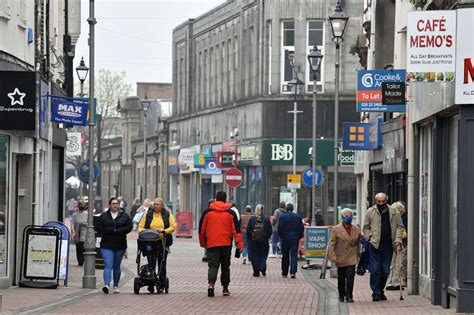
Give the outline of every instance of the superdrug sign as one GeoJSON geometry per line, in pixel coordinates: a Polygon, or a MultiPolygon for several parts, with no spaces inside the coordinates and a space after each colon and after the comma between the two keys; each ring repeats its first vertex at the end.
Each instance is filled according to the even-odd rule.
{"type": "Polygon", "coordinates": [[[36,72],[0,71],[0,129],[5,130],[35,130],[36,95],[36,72]]]}

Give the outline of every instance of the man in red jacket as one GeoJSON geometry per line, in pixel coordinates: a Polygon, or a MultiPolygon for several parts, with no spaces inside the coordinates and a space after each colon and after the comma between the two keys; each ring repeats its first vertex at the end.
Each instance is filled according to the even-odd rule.
{"type": "Polygon", "coordinates": [[[214,287],[217,277],[219,266],[221,266],[221,283],[223,287],[223,296],[229,296],[230,294],[228,287],[230,280],[230,265],[232,245],[233,238],[235,238],[237,245],[236,256],[240,256],[240,252],[243,248],[242,234],[235,229],[234,217],[230,210],[232,205],[226,202],[226,194],[223,190],[216,193],[216,201],[210,204],[210,211],[205,214],[199,237],[201,247],[207,248],[208,266],[208,297],[214,297],[214,287]]]}

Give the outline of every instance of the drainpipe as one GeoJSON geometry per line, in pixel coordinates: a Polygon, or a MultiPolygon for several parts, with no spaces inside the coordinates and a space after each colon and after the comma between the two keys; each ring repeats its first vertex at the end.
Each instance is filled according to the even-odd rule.
{"type": "Polygon", "coordinates": [[[415,180],[415,143],[414,128],[412,122],[412,109],[414,105],[414,102],[408,102],[408,142],[409,153],[408,160],[408,169],[407,188],[408,194],[407,198],[408,220],[408,227],[407,258],[407,285],[409,294],[414,294],[415,289],[414,286],[414,268],[413,264],[414,260],[414,235],[413,231],[415,231],[414,220],[414,216],[415,208],[414,210],[415,186],[414,184],[415,180]]]}

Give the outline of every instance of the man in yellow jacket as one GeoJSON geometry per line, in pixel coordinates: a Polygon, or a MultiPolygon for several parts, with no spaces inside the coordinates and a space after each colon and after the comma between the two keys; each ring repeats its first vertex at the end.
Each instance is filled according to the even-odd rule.
{"type": "MultiPolygon", "coordinates": [[[[147,258],[149,266],[155,270],[157,261],[156,258],[158,258],[158,264],[160,268],[159,273],[160,291],[164,290],[166,282],[166,264],[169,246],[172,244],[172,234],[175,230],[175,221],[174,217],[164,204],[164,200],[160,198],[156,198],[153,205],[144,216],[143,215],[138,227],[138,232],[141,232],[146,229],[151,229],[161,233],[162,242],[159,243],[157,255],[148,255],[147,258]],[[166,250],[162,247],[164,242],[166,250]]],[[[153,286],[149,286],[148,290],[151,294],[154,291],[153,286]]]]}

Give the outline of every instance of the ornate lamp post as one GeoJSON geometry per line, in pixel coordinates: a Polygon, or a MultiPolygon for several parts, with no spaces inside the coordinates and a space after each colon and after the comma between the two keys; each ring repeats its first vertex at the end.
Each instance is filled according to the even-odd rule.
{"type": "Polygon", "coordinates": [[[333,41],[336,46],[335,75],[335,111],[334,134],[334,225],[337,225],[338,209],[338,166],[339,144],[339,103],[340,59],[340,45],[343,41],[343,37],[349,18],[347,14],[343,12],[339,1],[337,2],[335,10],[327,17],[330,23],[333,36],[333,41]]]}
{"type": "Polygon", "coordinates": [[[145,97],[141,102],[142,107],[144,115],[144,130],[143,134],[144,140],[143,144],[144,158],[143,156],[144,162],[144,193],[143,200],[147,198],[147,112],[151,103],[152,102],[148,99],[146,94],[145,93],[145,97]]]}
{"type": "MultiPolygon", "coordinates": [[[[305,83],[298,78],[297,72],[295,68],[293,55],[290,55],[290,63],[293,69],[293,79],[288,82],[288,84],[294,96],[294,105],[293,110],[287,112],[293,114],[293,154],[292,173],[296,175],[296,167],[297,145],[297,114],[304,112],[302,111],[298,111],[297,106],[297,97],[302,91],[304,87],[305,83]]],[[[292,197],[294,205],[294,212],[298,211],[297,210],[297,198],[296,189],[292,189],[292,197]]]]}
{"type": "Polygon", "coordinates": [[[316,146],[317,128],[316,130],[317,122],[317,112],[316,108],[317,102],[316,98],[317,90],[317,82],[323,57],[319,48],[315,44],[307,57],[311,71],[312,75],[313,83],[313,118],[312,141],[312,149],[311,153],[312,165],[312,187],[311,191],[312,195],[311,214],[311,225],[314,226],[316,225],[315,215],[316,195],[316,146]]]}

